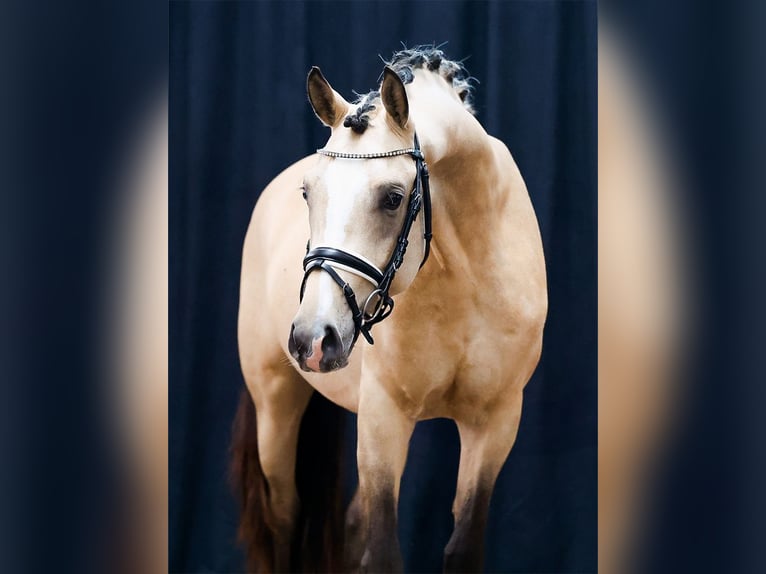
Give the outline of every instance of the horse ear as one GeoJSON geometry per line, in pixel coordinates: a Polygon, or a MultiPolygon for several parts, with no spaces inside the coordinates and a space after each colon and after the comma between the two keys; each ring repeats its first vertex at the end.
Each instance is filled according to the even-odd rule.
{"type": "Polygon", "coordinates": [[[348,105],[346,101],[336,92],[332,88],[318,67],[314,66],[309,73],[307,79],[307,90],[308,98],[313,109],[318,118],[327,126],[331,128],[337,126],[345,115],[348,105]]]}
{"type": "Polygon", "coordinates": [[[388,114],[397,125],[401,128],[405,128],[407,124],[409,116],[409,106],[406,91],[403,83],[400,77],[390,66],[385,66],[383,74],[383,80],[381,86],[381,99],[388,114]]]}

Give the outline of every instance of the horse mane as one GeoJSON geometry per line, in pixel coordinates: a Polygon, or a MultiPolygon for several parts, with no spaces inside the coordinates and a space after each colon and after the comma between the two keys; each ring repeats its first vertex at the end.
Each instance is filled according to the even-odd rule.
{"type": "MultiPolygon", "coordinates": [[[[473,80],[461,61],[450,60],[446,58],[443,51],[434,45],[422,45],[416,47],[395,52],[390,61],[383,61],[398,74],[404,84],[411,83],[414,79],[414,70],[421,69],[426,69],[441,76],[450,84],[459,97],[468,113],[474,114],[472,100],[473,80]]],[[[351,129],[358,134],[363,134],[369,124],[370,115],[376,108],[380,95],[378,90],[373,90],[366,94],[358,94],[358,99],[354,103],[357,107],[355,111],[344,119],[343,125],[351,129]]]]}

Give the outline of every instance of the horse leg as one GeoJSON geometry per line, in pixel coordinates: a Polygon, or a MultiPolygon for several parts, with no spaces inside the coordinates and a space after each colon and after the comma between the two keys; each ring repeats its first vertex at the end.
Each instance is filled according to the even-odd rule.
{"type": "Polygon", "coordinates": [[[302,381],[286,381],[285,386],[300,385],[300,390],[292,389],[271,397],[260,404],[256,403],[257,412],[258,444],[262,467],[269,489],[269,501],[273,520],[274,544],[274,572],[291,572],[290,557],[292,539],[299,503],[295,480],[295,471],[297,444],[302,416],[308,404],[312,391],[310,387],[302,381]]]}
{"type": "Polygon", "coordinates": [[[454,530],[445,550],[444,563],[444,573],[483,572],[484,536],[490,500],[496,479],[515,441],[520,420],[522,397],[520,393],[506,408],[497,409],[487,421],[479,424],[457,421],[461,443],[461,452],[457,488],[453,506],[454,530]]]}
{"type": "Polygon", "coordinates": [[[409,441],[414,427],[414,421],[407,417],[384,389],[375,381],[361,381],[358,420],[358,443],[357,452],[360,494],[363,512],[363,528],[365,550],[361,559],[360,572],[387,573],[401,572],[403,568],[397,534],[397,506],[400,482],[406,461],[409,441]]]}
{"type": "MultiPolygon", "coordinates": [[[[253,552],[248,551],[251,568],[257,564],[259,570],[271,570],[275,572],[287,572],[291,570],[290,561],[293,535],[299,504],[295,480],[295,469],[298,438],[302,417],[314,390],[291,369],[284,368],[263,373],[256,378],[248,377],[248,387],[256,409],[257,454],[264,483],[260,493],[249,493],[252,498],[261,498],[261,508],[245,509],[262,516],[242,516],[243,524],[264,520],[271,543],[271,549],[263,548],[263,533],[258,526],[249,529],[250,536],[261,540],[243,540],[258,556],[252,556],[253,552]]],[[[258,476],[251,476],[251,488],[257,488],[258,476]]]]}
{"type": "Polygon", "coordinates": [[[344,555],[345,570],[349,573],[355,573],[359,571],[362,554],[364,547],[364,539],[363,508],[361,495],[358,487],[345,514],[345,534],[344,538],[345,542],[344,555]]]}

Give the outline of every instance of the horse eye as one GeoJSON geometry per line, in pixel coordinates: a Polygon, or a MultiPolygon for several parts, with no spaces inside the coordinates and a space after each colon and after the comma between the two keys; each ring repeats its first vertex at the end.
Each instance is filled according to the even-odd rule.
{"type": "Polygon", "coordinates": [[[403,199],[403,195],[398,193],[390,192],[386,197],[383,203],[383,208],[389,210],[393,211],[399,208],[403,199]]]}
{"type": "Polygon", "coordinates": [[[305,186],[301,186],[302,196],[304,200],[307,200],[307,192],[305,186]]]}

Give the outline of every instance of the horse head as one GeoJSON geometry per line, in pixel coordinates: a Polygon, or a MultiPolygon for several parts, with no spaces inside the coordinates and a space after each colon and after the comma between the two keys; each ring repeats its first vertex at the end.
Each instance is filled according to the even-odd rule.
{"type": "Polygon", "coordinates": [[[309,210],[310,235],[299,309],[293,321],[288,347],[291,354],[305,371],[328,372],[346,366],[355,342],[360,333],[371,343],[370,326],[388,316],[393,306],[392,296],[405,290],[413,281],[427,253],[430,236],[430,201],[427,190],[427,173],[409,112],[408,98],[403,81],[393,69],[385,67],[380,89],[363,96],[355,103],[349,103],[332,88],[317,67],[312,69],[307,80],[308,97],[316,115],[332,132],[315,165],[305,174],[302,191],[309,210]],[[427,217],[418,217],[422,205],[427,217]]]}

